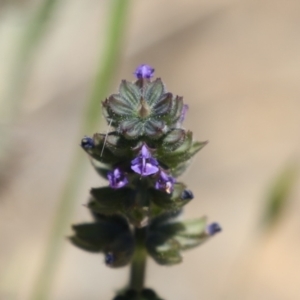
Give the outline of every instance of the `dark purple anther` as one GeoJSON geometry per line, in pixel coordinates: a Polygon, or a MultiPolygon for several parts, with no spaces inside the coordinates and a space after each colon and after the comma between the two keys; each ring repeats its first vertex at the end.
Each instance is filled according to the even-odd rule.
{"type": "Polygon", "coordinates": [[[155,69],[150,66],[146,64],[143,64],[136,68],[136,69],[134,73],[138,80],[139,79],[145,78],[150,79],[152,77],[153,77],[154,70],[155,69]]]}
{"type": "Polygon", "coordinates": [[[81,147],[85,149],[90,149],[94,148],[95,145],[93,139],[91,137],[85,136],[81,141],[81,147]]]}
{"type": "Polygon", "coordinates": [[[162,190],[170,194],[171,193],[173,192],[175,180],[176,179],[171,176],[168,176],[165,172],[161,171],[160,174],[160,175],[156,183],[155,184],[155,188],[159,190],[162,190]]]}
{"type": "Polygon", "coordinates": [[[217,233],[221,231],[222,229],[218,223],[212,223],[208,225],[206,229],[206,231],[209,236],[212,236],[217,233]]]}
{"type": "Polygon", "coordinates": [[[109,253],[105,254],[105,261],[106,265],[112,265],[115,260],[115,258],[113,254],[114,253],[108,252],[109,253]]]}
{"type": "Polygon", "coordinates": [[[118,189],[123,187],[124,186],[128,184],[128,180],[125,175],[120,169],[117,168],[112,171],[108,172],[107,177],[109,181],[110,187],[114,189],[118,189]]]}
{"type": "Polygon", "coordinates": [[[184,190],[181,195],[181,198],[184,200],[192,200],[194,197],[193,193],[191,192],[193,191],[188,190],[184,190]]]}
{"type": "Polygon", "coordinates": [[[139,156],[135,158],[135,159],[131,161],[131,169],[142,176],[149,176],[149,175],[157,173],[159,169],[157,160],[152,157],[146,145],[143,145],[140,152],[139,156]]]}

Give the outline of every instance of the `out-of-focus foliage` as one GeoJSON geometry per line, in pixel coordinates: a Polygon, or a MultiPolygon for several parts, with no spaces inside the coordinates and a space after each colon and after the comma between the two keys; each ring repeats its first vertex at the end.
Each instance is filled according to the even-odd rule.
{"type": "Polygon", "coordinates": [[[280,219],[289,203],[290,197],[298,177],[298,170],[297,165],[289,165],[283,169],[277,176],[272,183],[266,200],[265,209],[264,213],[262,217],[262,222],[265,229],[269,229],[276,225],[280,219]]]}

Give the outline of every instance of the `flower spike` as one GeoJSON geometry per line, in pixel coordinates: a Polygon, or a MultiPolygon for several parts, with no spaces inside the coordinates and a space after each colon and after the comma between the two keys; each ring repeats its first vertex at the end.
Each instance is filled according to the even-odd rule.
{"type": "Polygon", "coordinates": [[[142,64],[134,71],[135,81],[122,80],[117,93],[110,95],[102,102],[104,115],[112,131],[106,134],[96,133],[91,137],[85,136],[81,141],[81,146],[88,155],[97,173],[108,181],[108,186],[91,188],[87,206],[93,217],[93,222],[73,226],[74,235],[70,237],[71,243],[84,250],[95,253],[103,253],[106,266],[116,268],[132,264],[130,286],[119,293],[113,300],[163,300],[152,291],[145,288],[141,279],[144,278],[144,268],[147,255],[151,256],[160,265],[173,265],[181,262],[183,258],[180,252],[201,245],[222,230],[218,223],[207,224],[206,217],[186,221],[177,219],[184,206],[194,198],[193,192],[182,182],[177,179],[189,166],[191,158],[208,143],[194,141],[192,132],[181,127],[188,112],[188,105],[184,103],[183,98],[167,91],[165,83],[159,78],[153,79],[154,69],[146,64],[142,64]]]}

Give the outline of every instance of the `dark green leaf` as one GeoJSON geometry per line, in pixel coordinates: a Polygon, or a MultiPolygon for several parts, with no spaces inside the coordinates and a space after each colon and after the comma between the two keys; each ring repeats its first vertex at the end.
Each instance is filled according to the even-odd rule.
{"type": "Polygon", "coordinates": [[[100,188],[95,188],[91,190],[91,194],[93,198],[93,200],[89,202],[88,207],[94,211],[99,213],[106,214],[112,214],[125,211],[132,207],[134,203],[134,196],[135,194],[133,190],[129,188],[123,188],[115,190],[109,187],[104,187],[100,188]]]}

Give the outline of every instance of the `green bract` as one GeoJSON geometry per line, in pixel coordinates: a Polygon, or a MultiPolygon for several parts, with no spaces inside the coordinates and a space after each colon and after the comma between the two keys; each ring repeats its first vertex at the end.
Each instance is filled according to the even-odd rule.
{"type": "Polygon", "coordinates": [[[116,128],[118,132],[128,139],[135,139],[144,136],[151,139],[156,139],[167,133],[170,129],[175,127],[180,118],[183,105],[183,101],[181,97],[175,96],[167,92],[161,79],[157,79],[152,82],[148,80],[140,79],[133,83],[123,80],[119,88],[119,93],[111,95],[103,103],[106,118],[111,125],[116,128]]]}

